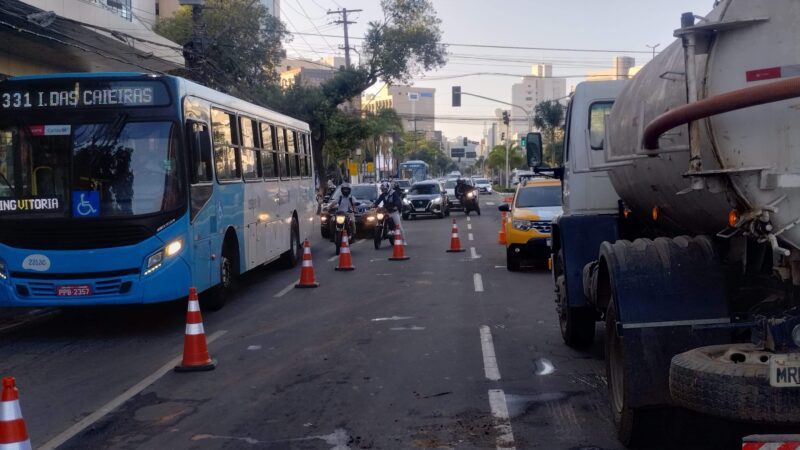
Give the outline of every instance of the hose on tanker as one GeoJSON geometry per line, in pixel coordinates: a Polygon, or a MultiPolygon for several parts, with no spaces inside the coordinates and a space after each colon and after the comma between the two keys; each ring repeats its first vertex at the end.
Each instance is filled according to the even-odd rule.
{"type": "Polygon", "coordinates": [[[703,99],[691,104],[684,105],[671,110],[658,116],[646,126],[643,136],[643,147],[648,150],[655,150],[659,148],[659,139],[662,134],[678,126],[719,114],[749,107],[793,98],[800,97],[800,77],[793,77],[784,80],[736,90],[703,99]]]}

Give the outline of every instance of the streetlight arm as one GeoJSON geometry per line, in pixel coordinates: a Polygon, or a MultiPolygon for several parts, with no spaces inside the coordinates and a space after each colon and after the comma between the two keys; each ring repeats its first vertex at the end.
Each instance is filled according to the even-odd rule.
{"type": "Polygon", "coordinates": [[[528,110],[521,106],[503,101],[475,94],[462,91],[460,95],[465,95],[483,99],[515,107],[522,110],[527,116],[531,116],[531,111],[528,110]]]}

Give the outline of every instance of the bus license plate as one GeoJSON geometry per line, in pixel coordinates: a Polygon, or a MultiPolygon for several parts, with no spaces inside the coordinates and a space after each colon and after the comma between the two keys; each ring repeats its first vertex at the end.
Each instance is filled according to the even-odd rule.
{"type": "Polygon", "coordinates": [[[57,287],[57,296],[88,296],[92,294],[92,290],[90,285],[63,285],[57,287]]]}
{"type": "Polygon", "coordinates": [[[770,385],[773,387],[800,387],[800,354],[778,354],[771,356],[769,365],[770,369],[770,385]]]}

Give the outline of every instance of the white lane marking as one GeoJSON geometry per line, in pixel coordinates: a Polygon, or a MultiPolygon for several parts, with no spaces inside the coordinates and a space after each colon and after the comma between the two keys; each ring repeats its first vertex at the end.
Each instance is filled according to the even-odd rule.
{"type": "Polygon", "coordinates": [[[472,275],[472,281],[475,285],[475,292],[483,292],[483,278],[481,278],[481,274],[477,273],[473,274],[472,275]]]}
{"type": "Polygon", "coordinates": [[[481,256],[476,253],[475,247],[470,247],[470,251],[471,259],[477,259],[481,257],[481,256]]]}
{"type": "Polygon", "coordinates": [[[467,220],[469,223],[471,220],[471,219],[468,215],[467,220]]]}
{"type": "Polygon", "coordinates": [[[489,206],[494,206],[495,204],[495,202],[486,202],[486,205],[489,206]]]}
{"type": "Polygon", "coordinates": [[[340,255],[335,255],[331,257],[326,261],[331,262],[332,262],[336,260],[339,256],[340,255]]]}
{"type": "Polygon", "coordinates": [[[555,372],[555,368],[552,362],[545,358],[540,358],[535,361],[536,368],[536,375],[544,376],[549,375],[555,372]]]}
{"type": "MultiPolygon", "coordinates": [[[[59,434],[44,444],[38,447],[39,450],[53,450],[81,432],[91,426],[157,381],[181,362],[183,355],[178,355],[156,371],[128,389],[92,413],[59,434]]],[[[206,344],[210,344],[227,333],[227,330],[220,330],[207,337],[206,344]]]]}
{"type": "Polygon", "coordinates": [[[425,327],[421,327],[414,325],[415,326],[405,327],[395,327],[389,329],[392,331],[418,331],[427,329],[425,327]]]}
{"type": "Polygon", "coordinates": [[[502,390],[488,390],[489,401],[491,412],[495,422],[496,438],[496,449],[516,449],[513,432],[508,411],[505,394],[502,390]]]}
{"type": "Polygon", "coordinates": [[[472,225],[471,224],[467,224],[467,229],[470,230],[472,229],[472,225]]]}
{"type": "Polygon", "coordinates": [[[496,264],[495,269],[504,269],[507,267],[504,265],[497,265],[496,264]]]}
{"type": "Polygon", "coordinates": [[[473,234],[471,233],[468,234],[468,239],[469,241],[473,241],[474,239],[473,234]]]}
{"type": "Polygon", "coordinates": [[[386,317],[374,318],[370,320],[373,322],[387,321],[391,321],[404,320],[412,319],[415,317],[407,316],[392,316],[390,317],[386,317]]]}
{"type": "Polygon", "coordinates": [[[474,284],[474,288],[475,292],[483,292],[483,287],[482,278],[480,274],[478,273],[474,273],[473,278],[474,284]]]}
{"type": "Polygon", "coordinates": [[[482,350],[484,365],[485,377],[490,380],[496,381],[501,379],[501,377],[497,363],[493,341],[490,328],[484,324],[480,328],[480,335],[482,350]]]}
{"type": "Polygon", "coordinates": [[[246,348],[250,351],[261,350],[262,346],[260,345],[251,345],[246,348]]]}
{"type": "Polygon", "coordinates": [[[279,298],[281,297],[293,289],[298,282],[299,284],[299,279],[293,281],[283,289],[274,295],[274,298],[279,298]]]}

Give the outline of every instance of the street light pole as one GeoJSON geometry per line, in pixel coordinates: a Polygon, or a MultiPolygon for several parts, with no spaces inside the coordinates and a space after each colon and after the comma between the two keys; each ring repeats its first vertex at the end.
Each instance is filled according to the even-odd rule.
{"type": "Polygon", "coordinates": [[[510,142],[510,120],[506,124],[507,129],[506,134],[506,141],[505,164],[505,185],[506,189],[510,188],[509,175],[509,164],[510,142]]]}

